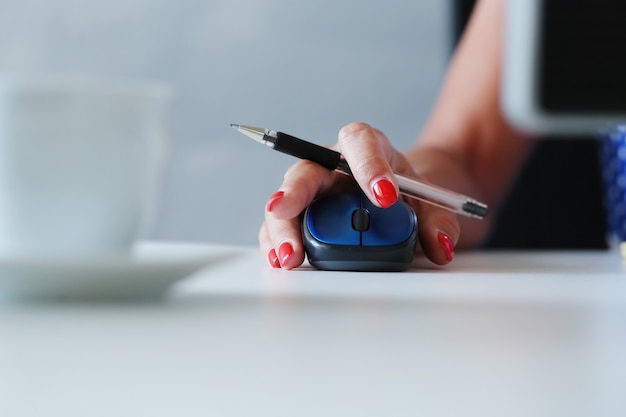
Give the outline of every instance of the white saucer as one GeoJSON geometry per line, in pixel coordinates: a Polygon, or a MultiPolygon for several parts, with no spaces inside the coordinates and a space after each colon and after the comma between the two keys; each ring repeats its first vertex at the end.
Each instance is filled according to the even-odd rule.
{"type": "Polygon", "coordinates": [[[235,255],[237,250],[218,246],[191,244],[157,243],[147,242],[138,245],[127,255],[66,259],[12,259],[0,258],[0,298],[71,299],[148,299],[163,296],[172,284],[210,265],[235,255]]]}

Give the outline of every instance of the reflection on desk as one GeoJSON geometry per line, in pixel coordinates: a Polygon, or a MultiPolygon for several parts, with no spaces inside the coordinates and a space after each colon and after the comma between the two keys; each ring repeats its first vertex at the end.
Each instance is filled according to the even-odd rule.
{"type": "Polygon", "coordinates": [[[626,275],[617,252],[459,253],[451,266],[439,268],[420,260],[407,273],[363,273],[318,271],[305,267],[290,272],[269,268],[256,248],[240,248],[237,256],[210,266],[176,285],[164,302],[131,304],[44,303],[4,304],[0,308],[0,416],[140,416],[417,416],[626,416],[626,397],[622,393],[626,377],[626,275]]]}

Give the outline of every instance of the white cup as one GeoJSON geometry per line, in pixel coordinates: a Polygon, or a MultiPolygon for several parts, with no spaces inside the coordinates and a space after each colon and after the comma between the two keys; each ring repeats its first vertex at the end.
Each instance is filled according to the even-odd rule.
{"type": "Polygon", "coordinates": [[[148,217],[155,204],[166,145],[166,131],[171,94],[167,86],[156,83],[88,78],[70,78],[0,77],[0,256],[72,256],[89,256],[127,251],[147,225],[148,217]]]}

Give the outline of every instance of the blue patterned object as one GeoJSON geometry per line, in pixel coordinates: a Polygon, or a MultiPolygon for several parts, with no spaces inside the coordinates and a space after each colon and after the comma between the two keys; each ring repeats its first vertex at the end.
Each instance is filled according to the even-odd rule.
{"type": "Polygon", "coordinates": [[[609,227],[608,232],[612,238],[616,238],[620,243],[626,242],[626,124],[615,128],[605,134],[602,140],[601,153],[603,172],[602,174],[603,178],[605,194],[605,202],[609,227]]]}

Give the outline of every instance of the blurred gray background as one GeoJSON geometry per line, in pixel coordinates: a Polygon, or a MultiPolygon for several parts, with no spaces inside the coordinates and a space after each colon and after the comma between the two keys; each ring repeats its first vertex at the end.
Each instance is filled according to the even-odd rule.
{"type": "Polygon", "coordinates": [[[405,149],[414,141],[427,118],[444,74],[451,44],[449,2],[438,0],[321,0],[315,1],[281,0],[0,0],[0,73],[40,73],[96,75],[144,78],[169,82],[177,91],[172,117],[172,150],[160,199],[156,224],[146,237],[167,240],[255,244],[265,202],[281,183],[283,172],[296,160],[256,144],[229,128],[231,122],[260,126],[283,131],[322,144],[334,144],[339,128],[352,121],[366,121],[385,131],[398,149],[405,149]]]}

